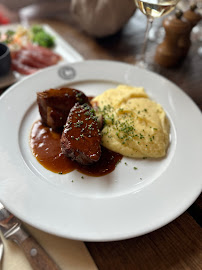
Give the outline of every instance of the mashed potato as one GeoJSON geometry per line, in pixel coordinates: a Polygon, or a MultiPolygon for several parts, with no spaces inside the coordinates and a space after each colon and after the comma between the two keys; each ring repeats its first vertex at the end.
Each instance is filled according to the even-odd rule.
{"type": "Polygon", "coordinates": [[[102,131],[102,143],[106,148],[119,153],[125,156],[136,158],[149,157],[157,158],[165,156],[166,154],[169,143],[169,123],[163,108],[158,104],[150,99],[142,87],[133,87],[125,85],[120,85],[115,89],[110,89],[106,91],[92,100],[92,104],[99,107],[97,113],[98,115],[102,114],[104,118],[104,127],[102,131]]]}

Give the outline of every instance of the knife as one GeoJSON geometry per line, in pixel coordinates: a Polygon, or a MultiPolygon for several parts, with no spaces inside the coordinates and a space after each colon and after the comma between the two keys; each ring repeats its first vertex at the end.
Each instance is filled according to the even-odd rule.
{"type": "Polygon", "coordinates": [[[32,236],[23,228],[20,220],[18,219],[12,214],[7,210],[4,207],[0,202],[0,229],[6,239],[9,239],[13,241],[19,245],[23,251],[31,265],[33,269],[34,270],[58,270],[60,269],[56,264],[49,256],[46,252],[32,236]]]}

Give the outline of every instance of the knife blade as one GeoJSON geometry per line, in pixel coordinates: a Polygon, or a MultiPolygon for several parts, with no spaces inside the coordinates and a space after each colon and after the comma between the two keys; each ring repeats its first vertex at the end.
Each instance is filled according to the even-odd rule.
{"type": "Polygon", "coordinates": [[[0,203],[0,229],[2,232],[4,237],[17,243],[24,253],[31,265],[33,269],[34,270],[58,270],[60,269],[57,265],[50,257],[46,252],[39,244],[23,227],[21,221],[12,214],[0,203]]]}

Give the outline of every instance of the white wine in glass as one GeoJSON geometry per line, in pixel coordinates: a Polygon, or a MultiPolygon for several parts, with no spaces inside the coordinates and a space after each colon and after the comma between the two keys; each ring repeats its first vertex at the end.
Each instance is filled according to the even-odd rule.
{"type": "Polygon", "coordinates": [[[136,63],[141,67],[142,67],[146,68],[147,66],[145,62],[145,54],[147,45],[149,30],[151,29],[152,25],[154,19],[157,18],[161,17],[171,12],[176,6],[176,4],[181,0],[134,0],[136,5],[140,10],[143,14],[147,16],[147,26],[145,34],[144,42],[142,52],[139,63],[136,63]]]}

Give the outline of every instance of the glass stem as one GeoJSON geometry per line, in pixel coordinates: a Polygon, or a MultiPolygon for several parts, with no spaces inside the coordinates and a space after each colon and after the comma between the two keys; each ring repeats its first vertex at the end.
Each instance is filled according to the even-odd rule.
{"type": "Polygon", "coordinates": [[[148,38],[149,32],[152,26],[153,22],[153,18],[149,17],[147,17],[147,25],[144,38],[144,42],[141,55],[140,60],[141,61],[145,63],[145,55],[148,42],[148,38]]]}

